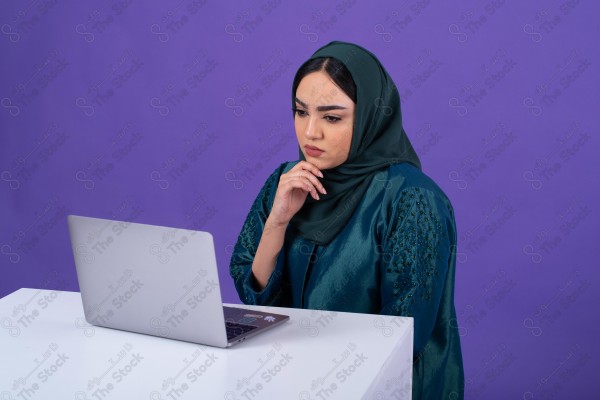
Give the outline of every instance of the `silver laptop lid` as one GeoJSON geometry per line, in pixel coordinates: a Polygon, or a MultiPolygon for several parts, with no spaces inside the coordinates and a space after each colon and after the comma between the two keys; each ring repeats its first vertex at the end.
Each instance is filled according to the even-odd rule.
{"type": "Polygon", "coordinates": [[[73,251],[86,320],[91,324],[220,347],[228,346],[212,234],[205,232],[70,215],[68,221],[73,251]]]}

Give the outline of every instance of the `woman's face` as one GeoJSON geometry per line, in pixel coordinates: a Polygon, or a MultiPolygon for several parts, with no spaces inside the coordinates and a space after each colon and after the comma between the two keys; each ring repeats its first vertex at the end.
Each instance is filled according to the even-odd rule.
{"type": "Polygon", "coordinates": [[[296,90],[295,109],[295,130],[299,145],[307,161],[313,164],[321,170],[331,169],[342,164],[347,160],[350,151],[354,120],[355,103],[334,83],[326,72],[318,71],[307,75],[300,82],[296,90]]]}

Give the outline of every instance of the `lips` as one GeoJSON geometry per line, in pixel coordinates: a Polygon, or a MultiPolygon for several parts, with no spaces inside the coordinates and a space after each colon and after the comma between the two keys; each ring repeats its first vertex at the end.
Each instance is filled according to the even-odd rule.
{"type": "Polygon", "coordinates": [[[317,147],[308,145],[305,145],[304,147],[306,154],[307,154],[312,157],[318,157],[325,152],[321,149],[317,147]]]}

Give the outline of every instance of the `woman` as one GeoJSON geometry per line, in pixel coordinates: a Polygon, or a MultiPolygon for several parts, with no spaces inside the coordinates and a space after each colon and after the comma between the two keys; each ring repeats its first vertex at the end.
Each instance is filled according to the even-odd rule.
{"type": "Polygon", "coordinates": [[[318,50],[298,71],[293,82],[292,98],[295,126],[301,160],[282,164],[267,180],[250,210],[232,255],[230,270],[242,302],[252,304],[415,317],[413,380],[413,399],[458,399],[463,397],[463,366],[454,305],[454,288],[456,233],[452,206],[442,190],[420,170],[420,162],[403,129],[398,92],[391,78],[373,54],[358,46],[342,42],[333,42],[318,50]]]}

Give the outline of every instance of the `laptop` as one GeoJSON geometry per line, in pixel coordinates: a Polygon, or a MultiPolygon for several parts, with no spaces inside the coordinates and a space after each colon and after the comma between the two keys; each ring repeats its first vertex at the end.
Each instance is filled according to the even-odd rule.
{"type": "Polygon", "coordinates": [[[240,342],[289,320],[289,316],[246,309],[223,306],[220,289],[213,237],[207,232],[79,216],[69,215],[67,219],[85,317],[88,322],[93,325],[225,348],[240,342]]]}

